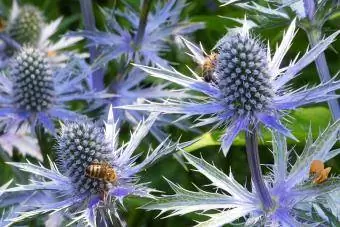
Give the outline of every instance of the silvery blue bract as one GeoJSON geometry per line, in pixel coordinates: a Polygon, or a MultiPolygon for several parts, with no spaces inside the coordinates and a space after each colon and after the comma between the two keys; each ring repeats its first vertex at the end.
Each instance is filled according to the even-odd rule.
{"type": "MultiPolygon", "coordinates": [[[[117,78],[118,80],[110,87],[114,97],[103,100],[103,101],[113,105],[114,107],[119,106],[145,103],[146,100],[161,100],[166,98],[191,97],[182,90],[174,90],[166,87],[170,84],[157,84],[145,87],[145,86],[139,84],[148,77],[145,72],[134,67],[126,76],[121,76],[117,78]]],[[[168,116],[159,116],[157,120],[150,130],[151,134],[160,141],[164,140],[167,136],[166,132],[164,132],[162,128],[167,125],[172,124],[185,130],[189,129],[190,126],[183,121],[179,123],[173,122],[175,119],[168,116]]],[[[136,126],[147,114],[134,110],[113,109],[114,116],[118,121],[118,126],[122,125],[122,123],[127,122],[132,126],[136,126]]]]}
{"type": "Polygon", "coordinates": [[[9,70],[1,72],[0,83],[0,89],[1,93],[0,98],[0,114],[2,117],[2,124],[4,127],[4,134],[12,129],[16,131],[20,129],[23,123],[27,124],[31,127],[31,131],[34,135],[36,125],[41,125],[49,132],[55,134],[54,120],[68,120],[77,119],[81,114],[69,109],[67,103],[76,100],[84,100],[89,101],[102,98],[106,95],[105,91],[99,92],[91,91],[86,84],[87,78],[91,73],[91,69],[83,60],[75,58],[65,66],[52,68],[45,54],[39,50],[31,47],[24,47],[13,57],[9,70]]]}
{"type": "MultiPolygon", "coordinates": [[[[285,138],[281,135],[275,132],[273,133],[272,152],[274,159],[274,165],[267,165],[270,170],[270,174],[264,176],[264,178],[274,203],[272,210],[264,211],[254,187],[251,192],[244,186],[240,184],[236,181],[231,173],[227,175],[202,159],[196,157],[188,153],[183,153],[190,164],[194,166],[196,170],[205,176],[211,181],[211,186],[218,188],[214,194],[201,189],[195,192],[187,190],[169,181],[168,182],[176,194],[161,197],[157,200],[146,205],[143,209],[152,210],[161,210],[161,214],[168,211],[174,211],[168,216],[181,215],[202,210],[201,214],[210,218],[206,221],[199,222],[196,226],[205,227],[221,226],[228,223],[241,223],[246,226],[315,226],[315,224],[323,224],[330,220],[314,219],[317,214],[313,213],[313,207],[320,202],[318,198],[328,195],[332,196],[335,191],[339,188],[340,178],[335,176],[330,177],[324,182],[320,184],[313,183],[313,179],[309,176],[310,165],[313,160],[320,160],[326,162],[339,154],[339,149],[331,150],[337,140],[340,129],[340,121],[338,121],[327,128],[314,142],[310,133],[302,154],[296,157],[296,162],[289,161],[295,156],[288,151],[285,138]]],[[[333,205],[323,202],[323,206],[328,206],[333,205]]]]}
{"type": "Polygon", "coordinates": [[[115,59],[119,59],[123,56],[127,58],[127,63],[131,60],[137,63],[168,66],[169,62],[160,56],[170,49],[166,42],[171,36],[186,35],[204,27],[203,23],[194,23],[180,20],[180,15],[185,5],[185,0],[170,0],[164,5],[158,1],[153,12],[149,12],[146,24],[144,36],[141,39],[141,43],[135,43],[139,25],[140,13],[133,10],[132,7],[127,6],[123,12],[117,9],[113,10],[101,10],[106,18],[108,31],[104,32],[96,31],[84,31],[70,34],[73,36],[81,36],[91,40],[90,46],[98,46],[102,49],[102,53],[96,64],[100,65],[105,64],[109,61],[115,59]],[[117,22],[116,17],[120,17],[124,18],[131,24],[131,28],[127,29],[123,27],[117,22]]]}
{"type": "Polygon", "coordinates": [[[159,114],[151,114],[148,119],[140,123],[132,134],[129,142],[119,147],[117,122],[113,117],[112,107],[108,115],[108,119],[105,123],[105,130],[86,120],[79,120],[62,125],[61,131],[57,138],[57,163],[50,162],[50,169],[30,163],[8,163],[32,174],[32,180],[30,184],[7,188],[9,184],[3,186],[0,199],[2,206],[12,205],[19,211],[7,221],[14,222],[22,220],[35,215],[50,212],[64,212],[71,216],[74,222],[86,223],[92,226],[99,225],[98,220],[103,224],[109,225],[112,220],[119,221],[119,216],[117,212],[118,205],[123,203],[123,198],[129,195],[134,195],[144,197],[153,197],[149,192],[155,191],[139,181],[137,174],[159,159],[175,150],[177,146],[182,147],[187,144],[172,143],[167,139],[153,150],[149,150],[144,160],[138,163],[136,161],[140,154],[134,155],[135,151],[150,129],[159,114]],[[116,181],[108,182],[102,179],[95,179],[85,173],[88,166],[94,163],[107,163],[116,173],[116,181]],[[107,195],[103,196],[105,190],[107,195]],[[112,218],[107,218],[108,214],[112,218]]]}
{"type": "MultiPolygon", "coordinates": [[[[171,114],[183,114],[187,117],[200,116],[200,122],[196,126],[214,124],[213,128],[220,126],[226,126],[226,132],[222,138],[222,148],[225,155],[226,155],[234,139],[240,131],[246,130],[250,124],[262,124],[289,137],[294,138],[290,131],[280,123],[284,110],[291,110],[304,105],[326,101],[339,97],[329,93],[340,88],[340,82],[332,80],[311,88],[305,87],[295,90],[287,89],[288,82],[298,76],[300,71],[309,64],[334,41],[339,32],[336,32],[305,53],[300,59],[294,59],[288,66],[281,68],[281,63],[290,46],[295,34],[295,19],[291,24],[284,36],[280,45],[272,56],[269,47],[262,44],[249,33],[249,28],[245,19],[243,29],[233,29],[216,44],[216,51],[218,55],[215,69],[213,73],[214,80],[208,83],[192,70],[193,77],[184,75],[173,69],[157,68],[137,65],[152,76],[170,81],[203,94],[206,98],[198,96],[196,100],[176,99],[162,103],[156,103],[124,106],[118,108],[149,111],[156,111],[171,114]],[[208,114],[206,119],[201,117],[208,114]]],[[[207,56],[204,51],[187,40],[183,39],[189,49],[194,60],[203,66],[207,56]]]]}

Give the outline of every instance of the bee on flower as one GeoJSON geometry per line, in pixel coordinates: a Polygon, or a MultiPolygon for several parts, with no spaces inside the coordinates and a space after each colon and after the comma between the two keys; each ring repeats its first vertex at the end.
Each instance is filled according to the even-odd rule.
{"type": "Polygon", "coordinates": [[[119,147],[117,122],[113,117],[113,112],[111,107],[104,129],[97,124],[85,119],[80,119],[62,124],[60,132],[56,138],[57,163],[50,162],[51,168],[46,168],[41,165],[35,165],[31,163],[8,163],[17,167],[23,171],[27,172],[38,178],[30,184],[11,187],[7,185],[0,195],[1,204],[6,204],[7,201],[15,201],[10,204],[19,210],[14,217],[9,220],[13,223],[35,215],[51,212],[62,212],[72,218],[67,222],[96,226],[112,226],[111,220],[120,221],[118,210],[118,205],[123,203],[123,199],[129,195],[144,197],[154,197],[150,194],[153,190],[144,183],[139,183],[139,178],[137,174],[162,157],[172,152],[178,147],[183,147],[190,143],[179,144],[178,142],[173,143],[167,138],[153,150],[150,149],[144,160],[137,163],[138,154],[133,155],[157,118],[158,114],[152,113],[145,121],[141,122],[132,134],[129,142],[119,147]],[[21,197],[21,201],[16,201],[14,197],[21,197]],[[26,201],[25,206],[21,206],[22,200],[26,201]],[[41,194],[45,195],[45,198],[40,198],[41,194]],[[30,192],[36,192],[33,197],[30,192]],[[106,214],[112,217],[106,219],[106,214]]]}
{"type": "MultiPolygon", "coordinates": [[[[276,0],[263,2],[255,1],[227,0],[218,0],[223,4],[222,6],[232,5],[243,9],[247,11],[250,19],[247,21],[252,27],[256,27],[261,29],[271,27],[281,26],[297,19],[297,24],[306,34],[308,39],[309,45],[313,48],[321,42],[327,29],[324,26],[326,22],[331,20],[338,14],[340,3],[338,0],[330,1],[332,0],[298,0],[290,1],[276,0]]],[[[320,53],[315,60],[318,74],[321,81],[326,82],[332,80],[331,70],[329,68],[326,57],[324,53],[320,53]]],[[[340,119],[340,106],[337,99],[327,101],[331,111],[334,120],[340,119]]],[[[242,24],[242,20],[235,18],[226,18],[242,24]]],[[[330,92],[329,95],[336,95],[336,92],[330,92]]]]}
{"type": "Polygon", "coordinates": [[[201,67],[202,67],[202,73],[203,79],[207,82],[216,82],[213,74],[215,69],[218,55],[217,53],[212,53],[212,54],[207,56],[204,61],[201,67]]]}
{"type": "MultiPolygon", "coordinates": [[[[284,56],[287,52],[295,34],[295,19],[290,25],[274,55],[272,57],[269,47],[251,34],[246,19],[243,28],[231,30],[221,39],[217,43],[215,48],[218,54],[213,73],[214,83],[208,83],[192,70],[193,77],[187,76],[173,69],[159,68],[137,65],[137,66],[154,77],[164,79],[200,93],[207,98],[203,100],[201,95],[197,99],[191,98],[190,100],[179,97],[165,103],[153,102],[149,104],[128,105],[117,108],[133,110],[156,111],[166,114],[182,114],[186,117],[199,116],[199,121],[195,126],[214,124],[213,128],[227,125],[225,134],[221,137],[223,153],[226,155],[235,137],[242,131],[247,131],[250,125],[257,125],[261,124],[294,139],[293,134],[280,122],[285,110],[293,110],[303,105],[321,102],[337,98],[337,95],[330,95],[330,93],[340,88],[340,82],[335,80],[324,82],[315,87],[292,90],[287,89],[289,81],[297,77],[302,69],[315,60],[333,41],[340,32],[336,32],[320,42],[300,58],[293,61],[286,67],[280,68],[284,56]]],[[[184,39],[183,40],[190,51],[192,58],[202,66],[208,57],[203,49],[184,39]]]]}

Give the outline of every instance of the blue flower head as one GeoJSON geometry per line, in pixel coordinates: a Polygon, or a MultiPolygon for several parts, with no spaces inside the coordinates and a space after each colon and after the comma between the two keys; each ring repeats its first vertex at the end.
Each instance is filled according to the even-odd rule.
{"type": "MultiPolygon", "coordinates": [[[[10,128],[15,128],[15,125],[19,129],[24,122],[29,123],[33,133],[36,125],[42,125],[45,129],[51,133],[55,132],[53,120],[55,119],[68,120],[79,118],[79,114],[69,109],[67,103],[74,100],[91,100],[102,97],[103,93],[98,93],[91,91],[85,83],[91,71],[84,61],[76,58],[64,67],[59,67],[52,69],[50,63],[43,52],[31,47],[24,47],[12,58],[10,70],[2,72],[0,80],[0,115],[4,118],[2,124],[6,125],[10,128]]],[[[5,129],[5,132],[10,129],[5,129]]]]}
{"type": "Polygon", "coordinates": [[[100,225],[98,219],[110,227],[110,220],[105,218],[106,214],[119,219],[117,212],[117,206],[123,202],[123,198],[129,195],[134,195],[144,197],[151,197],[152,189],[147,187],[145,183],[138,183],[139,179],[136,174],[145,169],[159,158],[174,151],[179,143],[172,143],[167,140],[163,141],[156,149],[149,151],[144,160],[139,163],[135,162],[139,156],[133,154],[147,134],[158,115],[153,113],[145,121],[141,122],[131,136],[130,141],[119,147],[117,122],[113,118],[113,113],[111,107],[104,130],[96,124],[85,119],[67,123],[66,125],[62,124],[61,131],[57,137],[57,165],[51,162],[51,169],[29,163],[8,163],[32,174],[35,178],[30,185],[20,185],[4,190],[1,202],[7,204],[14,197],[22,196],[26,198],[12,205],[19,209],[23,208],[17,216],[10,221],[16,222],[34,215],[55,211],[60,211],[68,214],[76,222],[84,222],[92,226],[100,225]],[[37,199],[26,193],[31,191],[48,195],[45,199],[41,198],[37,199]],[[25,206],[21,205],[25,199],[25,206]],[[100,173],[97,171],[105,171],[100,173]]]}
{"type": "Polygon", "coordinates": [[[23,44],[29,44],[33,45],[37,43],[39,39],[43,25],[44,25],[44,20],[42,15],[40,11],[35,7],[30,5],[26,5],[21,8],[19,14],[14,18],[10,22],[7,28],[7,32],[9,36],[17,42],[23,44]]]}
{"type": "MultiPolygon", "coordinates": [[[[27,5],[19,6],[16,0],[13,0],[12,8],[8,20],[7,25],[0,33],[0,46],[2,46],[3,50],[0,55],[0,69],[7,67],[10,59],[21,47],[28,45],[36,48],[45,53],[51,63],[58,65],[63,64],[69,59],[70,55],[66,52],[60,51],[63,49],[71,46],[82,39],[78,37],[74,38],[61,37],[56,43],[49,40],[51,36],[55,34],[63,18],[59,18],[49,24],[47,24],[41,11],[36,7],[32,5],[27,5]]],[[[85,57],[87,54],[79,54],[79,56],[85,57]]]]}
{"type": "Polygon", "coordinates": [[[332,195],[339,187],[340,181],[339,177],[332,176],[319,183],[315,183],[318,176],[310,175],[310,167],[314,159],[325,163],[340,153],[339,149],[331,150],[334,145],[337,141],[337,137],[340,130],[340,121],[337,121],[326,129],[314,142],[310,133],[305,148],[301,155],[296,157],[295,163],[290,161],[292,157],[287,149],[285,137],[275,132],[273,134],[273,150],[274,164],[268,166],[271,173],[264,177],[269,190],[270,195],[272,198],[275,206],[270,210],[265,210],[254,188],[251,192],[246,188],[234,179],[232,174],[227,175],[202,159],[196,157],[184,151],[184,155],[190,164],[194,166],[196,170],[205,176],[212,182],[211,185],[217,188],[214,193],[208,192],[201,189],[195,192],[187,190],[169,181],[170,185],[176,194],[164,196],[143,207],[148,210],[159,210],[163,213],[169,211],[174,211],[168,216],[183,215],[191,212],[200,211],[205,211],[201,214],[207,216],[208,220],[200,222],[196,225],[201,227],[206,226],[212,227],[222,226],[228,223],[238,223],[242,222],[245,226],[311,226],[328,223],[318,217],[320,213],[314,210],[314,205],[321,203],[326,207],[331,208],[333,205],[319,199],[328,195],[332,195]]]}
{"type": "Polygon", "coordinates": [[[139,26],[140,13],[133,10],[131,6],[126,7],[123,12],[117,9],[112,10],[106,9],[102,11],[106,18],[108,30],[106,32],[94,31],[84,31],[70,34],[73,36],[82,36],[92,41],[89,45],[98,46],[102,49],[102,54],[98,59],[97,64],[104,64],[113,59],[118,59],[124,55],[129,61],[132,60],[137,63],[167,66],[168,62],[160,56],[160,55],[169,50],[169,48],[166,42],[171,36],[186,35],[204,27],[203,23],[194,23],[180,20],[180,16],[181,12],[185,6],[185,0],[170,0],[164,5],[158,2],[153,12],[149,12],[144,35],[140,43],[136,43],[136,38],[139,26]],[[131,26],[128,30],[122,27],[117,22],[116,17],[121,17],[127,20],[131,26]]]}
{"type": "Polygon", "coordinates": [[[340,32],[334,33],[307,52],[299,60],[295,59],[286,67],[280,68],[281,63],[290,45],[295,34],[295,20],[291,24],[280,45],[272,57],[270,49],[249,33],[249,28],[245,20],[244,28],[231,31],[216,44],[216,53],[209,57],[202,49],[183,39],[189,49],[194,60],[204,67],[208,59],[210,67],[206,72],[209,76],[205,75],[203,79],[191,69],[194,78],[186,76],[176,71],[163,68],[156,68],[138,65],[139,67],[153,76],[173,82],[185,87],[203,93],[207,98],[198,97],[195,102],[179,98],[167,102],[125,106],[119,108],[140,110],[157,111],[172,114],[183,114],[187,117],[198,115],[200,122],[196,126],[215,124],[214,128],[223,125],[228,126],[222,140],[222,149],[226,155],[234,139],[240,131],[247,130],[249,125],[256,125],[260,123],[285,135],[294,138],[290,131],[281,124],[280,120],[285,110],[291,110],[303,105],[320,102],[336,98],[338,96],[328,94],[340,88],[340,82],[332,80],[311,88],[305,87],[298,90],[287,89],[287,83],[299,75],[300,71],[317,57],[335,38],[340,32]],[[202,118],[203,115],[209,115],[207,119],[202,118]]]}

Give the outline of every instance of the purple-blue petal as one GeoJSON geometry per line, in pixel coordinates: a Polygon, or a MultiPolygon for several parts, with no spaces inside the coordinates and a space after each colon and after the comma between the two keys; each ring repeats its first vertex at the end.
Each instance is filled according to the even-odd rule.
{"type": "Polygon", "coordinates": [[[227,127],[227,128],[225,133],[222,138],[222,143],[221,147],[224,154],[226,156],[235,138],[241,130],[246,130],[246,129],[249,123],[249,120],[245,118],[239,118],[235,120],[227,127]]]}
{"type": "Polygon", "coordinates": [[[283,134],[288,137],[293,138],[291,139],[297,140],[287,128],[281,124],[278,117],[269,114],[263,113],[259,113],[258,112],[257,117],[259,120],[261,122],[266,126],[283,134]]]}

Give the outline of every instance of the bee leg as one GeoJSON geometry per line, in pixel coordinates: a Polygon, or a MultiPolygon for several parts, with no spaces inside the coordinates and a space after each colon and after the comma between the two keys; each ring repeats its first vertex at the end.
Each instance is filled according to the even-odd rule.
{"type": "Polygon", "coordinates": [[[102,190],[100,194],[100,196],[101,200],[105,203],[107,201],[108,197],[109,196],[107,191],[106,190],[102,190]]]}

